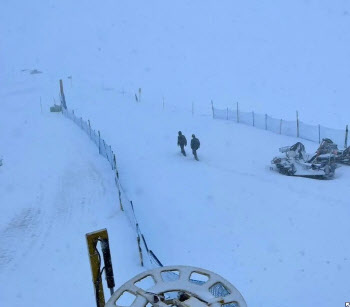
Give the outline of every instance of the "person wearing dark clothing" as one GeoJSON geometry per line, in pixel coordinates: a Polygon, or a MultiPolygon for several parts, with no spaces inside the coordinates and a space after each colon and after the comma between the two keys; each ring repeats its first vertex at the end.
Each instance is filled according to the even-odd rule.
{"type": "Polygon", "coordinates": [[[185,136],[183,135],[181,131],[179,131],[178,134],[178,140],[177,145],[180,146],[181,150],[181,152],[185,157],[186,155],[186,151],[185,153],[184,147],[187,146],[187,140],[185,136]]]}
{"type": "Polygon", "coordinates": [[[192,135],[191,146],[192,152],[193,154],[195,159],[198,160],[197,153],[196,151],[200,148],[200,143],[198,139],[198,137],[197,139],[193,133],[192,135]]]}

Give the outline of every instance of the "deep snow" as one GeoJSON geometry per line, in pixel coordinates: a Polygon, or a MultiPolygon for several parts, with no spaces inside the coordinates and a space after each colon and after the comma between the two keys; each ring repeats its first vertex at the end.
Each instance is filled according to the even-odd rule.
{"type": "Polygon", "coordinates": [[[0,142],[1,153],[5,162],[0,168],[0,306],[20,306],[93,306],[94,298],[85,234],[106,227],[110,232],[112,258],[115,262],[116,284],[120,284],[140,271],[135,235],[125,215],[120,212],[114,181],[109,165],[100,157],[95,147],[75,125],[58,114],[50,114],[44,101],[42,113],[39,104],[33,103],[41,93],[41,89],[26,91],[24,86],[31,87],[35,84],[28,79],[26,83],[17,85],[14,79],[6,87],[7,91],[12,91],[13,95],[3,95],[0,128],[2,135],[0,142]]]}
{"type": "MultiPolygon", "coordinates": [[[[207,116],[199,116],[156,109],[151,104],[120,100],[96,105],[71,101],[70,108],[77,108],[98,127],[117,153],[120,175],[134,204],[143,230],[157,256],[166,264],[187,264],[204,267],[223,275],[236,285],[251,306],[289,306],[299,305],[304,306],[333,306],[345,301],[350,290],[346,280],[350,268],[347,243],[349,211],[346,191],[349,187],[350,168],[344,167],[337,169],[336,178],[330,181],[320,181],[282,176],[269,170],[269,162],[278,152],[278,147],[292,144],[298,140],[230,122],[214,120],[207,116]],[[195,162],[188,147],[188,157],[183,157],[176,146],[177,132],[180,128],[189,139],[192,132],[198,136],[202,144],[199,153],[200,162],[195,162]]],[[[318,145],[314,143],[303,141],[309,151],[314,152],[318,145]]]]}
{"type": "MultiPolygon", "coordinates": [[[[210,116],[210,99],[219,107],[234,106],[237,100],[243,110],[253,110],[280,118],[294,119],[295,109],[299,110],[303,121],[341,129],[348,123],[349,105],[349,2],[338,0],[331,3],[309,0],[278,3],[270,1],[221,1],[177,1],[173,3],[158,1],[105,1],[101,3],[81,1],[3,1],[0,5],[0,42],[3,47],[0,59],[1,131],[0,148],[4,163],[0,168],[0,264],[0,304],[6,306],[45,306],[76,305],[95,306],[84,234],[107,226],[112,242],[112,255],[118,284],[140,271],[134,233],[119,209],[112,175],[109,167],[86,137],[74,124],[57,114],[48,114],[48,108],[57,98],[59,77],[64,79],[68,105],[98,128],[116,152],[118,166],[123,185],[134,204],[149,244],[164,264],[187,264],[204,267],[223,275],[237,287],[251,306],[338,306],[349,300],[349,293],[348,198],[350,167],[339,168],[333,181],[317,181],[281,176],[268,170],[269,161],[278,151],[278,147],[291,144],[297,140],[229,122],[212,120],[210,116]],[[200,162],[193,161],[188,149],[188,158],[182,158],[176,145],[177,130],[182,130],[188,138],[194,131],[201,141],[200,162]],[[142,101],[137,105],[132,97],[142,87],[142,101]],[[44,74],[32,75],[21,69],[38,69],[44,74]],[[192,101],[196,111],[191,115],[192,101]]],[[[318,144],[304,142],[308,151],[313,152],[318,144]]]]}

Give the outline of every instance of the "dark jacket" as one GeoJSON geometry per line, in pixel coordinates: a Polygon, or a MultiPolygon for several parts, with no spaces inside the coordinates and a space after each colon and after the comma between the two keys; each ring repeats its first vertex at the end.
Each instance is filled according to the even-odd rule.
{"type": "Polygon", "coordinates": [[[180,146],[187,146],[187,140],[185,136],[183,135],[179,135],[178,138],[178,143],[176,143],[180,146]]]}
{"type": "Polygon", "coordinates": [[[200,143],[198,139],[196,138],[192,138],[191,143],[191,149],[197,150],[200,146],[200,143]]]}

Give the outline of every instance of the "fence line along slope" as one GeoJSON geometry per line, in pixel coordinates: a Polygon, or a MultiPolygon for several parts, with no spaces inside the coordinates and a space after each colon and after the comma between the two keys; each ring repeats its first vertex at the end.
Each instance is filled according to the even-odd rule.
{"type": "MultiPolygon", "coordinates": [[[[136,104],[132,101],[104,102],[102,97],[98,104],[70,101],[71,108],[78,108],[83,116],[91,119],[118,153],[118,170],[127,194],[139,205],[134,209],[142,224],[143,232],[159,258],[165,260],[165,264],[192,264],[210,269],[226,277],[239,288],[249,304],[260,306],[280,306],[280,302],[286,302],[285,306],[318,304],[322,306],[337,304],[344,300],[349,290],[346,281],[346,272],[349,268],[347,238],[344,231],[350,214],[347,203],[349,183],[350,170],[345,167],[338,169],[334,181],[317,181],[287,177],[271,172],[268,166],[279,147],[295,143],[299,139],[276,134],[228,121],[214,121],[209,117],[198,117],[155,108],[146,102],[136,104]],[[186,146],[187,157],[182,156],[176,144],[179,129],[189,138],[193,132],[200,139],[199,162],[193,160],[190,150],[186,146]],[[324,241],[330,242],[328,247],[324,248],[324,241]],[[295,294],[291,296],[289,289],[295,294]],[[312,295],[316,291],[318,296],[312,295]]],[[[318,144],[305,141],[306,148],[310,153],[316,150],[318,144]]]]}

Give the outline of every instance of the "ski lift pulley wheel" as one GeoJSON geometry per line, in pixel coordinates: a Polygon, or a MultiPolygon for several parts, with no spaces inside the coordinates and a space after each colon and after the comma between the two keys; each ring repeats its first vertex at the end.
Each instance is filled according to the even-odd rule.
{"type": "Polygon", "coordinates": [[[169,266],[158,268],[144,272],[136,276],[124,284],[116,291],[113,294],[104,307],[115,307],[123,306],[123,301],[118,305],[118,301],[125,292],[136,297],[130,306],[135,307],[154,306],[158,307],[173,306],[179,306],[184,307],[188,306],[195,307],[202,307],[206,306],[219,307],[247,307],[245,300],[238,290],[229,282],[217,274],[207,270],[199,268],[186,266],[169,266]],[[217,297],[211,293],[211,289],[217,285],[221,285],[225,292],[222,296],[217,297]],[[164,298],[164,294],[175,292],[185,294],[185,300],[178,297],[171,299],[164,298]],[[146,289],[142,289],[140,285],[144,279],[149,278],[153,279],[154,285],[146,289]],[[195,278],[196,274],[205,277],[206,282],[196,282],[195,278]],[[166,278],[170,275],[173,278],[166,278]]]}

